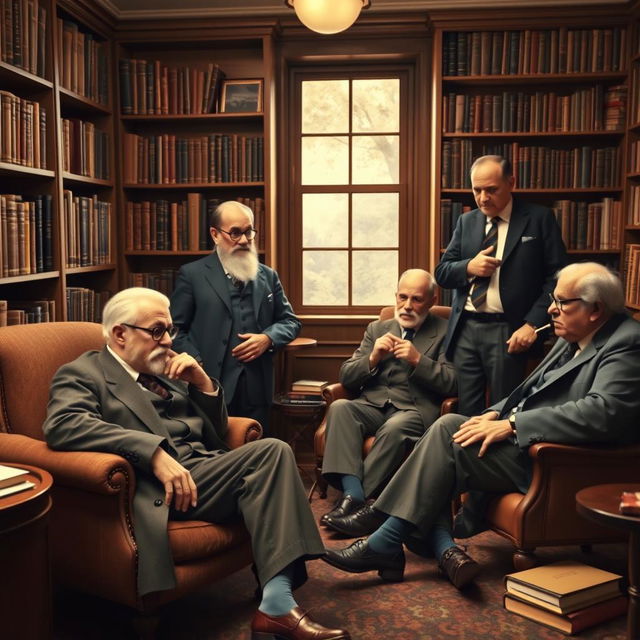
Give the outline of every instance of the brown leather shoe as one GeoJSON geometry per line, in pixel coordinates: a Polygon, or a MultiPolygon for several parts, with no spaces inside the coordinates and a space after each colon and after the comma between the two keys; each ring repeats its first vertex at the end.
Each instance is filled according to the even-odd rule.
{"type": "Polygon", "coordinates": [[[480,571],[480,566],[461,549],[455,546],[445,550],[438,564],[440,570],[451,582],[456,588],[461,589],[473,581],[480,571]]]}
{"type": "Polygon", "coordinates": [[[252,634],[252,640],[350,640],[350,635],[345,629],[331,629],[314,622],[301,607],[297,606],[286,615],[274,617],[265,614],[258,610],[255,615],[251,624],[252,634]]]}

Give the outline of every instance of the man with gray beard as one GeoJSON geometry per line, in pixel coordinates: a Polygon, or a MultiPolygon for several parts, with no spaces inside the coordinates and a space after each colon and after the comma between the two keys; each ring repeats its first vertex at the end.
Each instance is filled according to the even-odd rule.
{"type": "Polygon", "coordinates": [[[331,511],[322,516],[320,523],[345,535],[360,536],[375,530],[380,522],[369,504],[364,501],[384,485],[399,466],[407,450],[419,439],[438,416],[443,397],[455,395],[457,388],[453,365],[446,360],[442,346],[447,328],[447,321],[428,313],[435,300],[435,282],[431,274],[421,269],[410,269],[402,274],[398,283],[394,320],[370,322],[358,350],[341,366],[340,381],[347,389],[360,393],[354,400],[336,400],[331,404],[327,418],[326,442],[322,473],[331,485],[343,491],[342,498],[331,511]],[[375,442],[368,456],[362,461],[363,441],[374,434],[375,442]]]}
{"type": "Polygon", "coordinates": [[[173,320],[180,331],[175,341],[176,349],[190,354],[200,362],[208,375],[219,380],[224,388],[229,415],[250,417],[258,420],[266,431],[268,427],[268,416],[273,394],[273,352],[298,336],[301,325],[286,297],[277,273],[259,262],[254,242],[256,232],[252,210],[237,201],[228,201],[219,205],[212,216],[210,230],[215,246],[214,251],[206,257],[181,267],[171,301],[173,320]]]}

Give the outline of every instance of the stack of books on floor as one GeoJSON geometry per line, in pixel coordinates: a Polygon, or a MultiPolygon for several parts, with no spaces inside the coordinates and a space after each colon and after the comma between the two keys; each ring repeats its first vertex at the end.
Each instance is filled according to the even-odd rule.
{"type": "Polygon", "coordinates": [[[308,405],[316,405],[323,402],[322,392],[328,384],[328,381],[308,380],[300,380],[293,382],[291,390],[285,394],[281,401],[285,404],[308,405]]]}
{"type": "Polygon", "coordinates": [[[627,599],[621,594],[620,587],[621,576],[574,561],[562,561],[507,575],[505,579],[506,591],[504,598],[504,607],[508,610],[529,619],[571,635],[625,613],[627,609],[627,599]]]}
{"type": "Polygon", "coordinates": [[[4,465],[0,465],[0,498],[19,492],[33,488],[35,484],[27,479],[29,471],[16,467],[4,465]]]}

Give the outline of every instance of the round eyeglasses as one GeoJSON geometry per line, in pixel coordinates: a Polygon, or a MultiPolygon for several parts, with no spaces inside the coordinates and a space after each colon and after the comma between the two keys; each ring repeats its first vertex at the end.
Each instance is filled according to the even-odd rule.
{"type": "Polygon", "coordinates": [[[152,328],[148,328],[122,322],[123,326],[143,331],[149,334],[155,342],[159,342],[164,337],[165,331],[172,341],[177,335],[179,331],[179,328],[173,325],[167,326],[169,327],[157,326],[152,328]]]}
{"type": "Polygon", "coordinates": [[[580,297],[565,299],[561,300],[556,298],[551,292],[549,295],[550,303],[556,306],[561,312],[564,311],[564,306],[572,302],[579,301],[585,301],[580,297]]]}
{"type": "Polygon", "coordinates": [[[243,230],[233,228],[229,231],[223,229],[218,227],[214,227],[219,231],[228,235],[230,239],[234,242],[238,242],[241,238],[244,235],[249,242],[254,239],[258,231],[254,228],[250,228],[243,230]]]}

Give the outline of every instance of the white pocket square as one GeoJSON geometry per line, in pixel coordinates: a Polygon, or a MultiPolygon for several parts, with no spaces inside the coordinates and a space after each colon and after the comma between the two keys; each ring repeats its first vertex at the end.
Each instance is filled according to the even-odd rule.
{"type": "Polygon", "coordinates": [[[267,296],[267,299],[270,303],[273,299],[273,293],[269,293],[267,296]]]}
{"type": "Polygon", "coordinates": [[[522,236],[521,238],[521,242],[524,243],[535,240],[537,238],[534,236],[522,236]]]}

